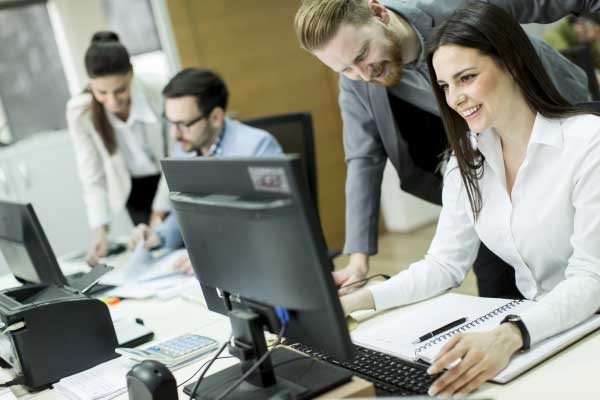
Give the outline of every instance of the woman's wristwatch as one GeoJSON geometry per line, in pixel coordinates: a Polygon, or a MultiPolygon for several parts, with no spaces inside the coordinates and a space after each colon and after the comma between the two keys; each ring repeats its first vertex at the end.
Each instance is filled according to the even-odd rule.
{"type": "Polygon", "coordinates": [[[524,323],[519,316],[511,314],[505,317],[500,323],[513,323],[517,327],[521,334],[522,340],[522,346],[520,350],[524,351],[530,349],[530,336],[528,331],[524,323]]]}

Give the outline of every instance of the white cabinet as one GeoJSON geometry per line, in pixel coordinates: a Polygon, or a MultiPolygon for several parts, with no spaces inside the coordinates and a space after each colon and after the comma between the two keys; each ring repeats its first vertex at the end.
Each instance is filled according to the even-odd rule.
{"type": "MultiPolygon", "coordinates": [[[[37,134],[32,138],[0,149],[0,198],[32,203],[36,213],[55,253],[58,255],[73,251],[82,251],[88,247],[92,236],[88,223],[82,196],[81,186],[77,171],[73,148],[68,133],[64,131],[37,134]]],[[[124,212],[111,230],[111,233],[126,234],[132,225],[124,212]]]]}
{"type": "Polygon", "coordinates": [[[384,173],[381,195],[381,206],[385,224],[388,231],[405,233],[410,232],[418,228],[436,221],[441,211],[441,207],[420,199],[401,190],[399,178],[395,169],[388,159],[384,173]]]}

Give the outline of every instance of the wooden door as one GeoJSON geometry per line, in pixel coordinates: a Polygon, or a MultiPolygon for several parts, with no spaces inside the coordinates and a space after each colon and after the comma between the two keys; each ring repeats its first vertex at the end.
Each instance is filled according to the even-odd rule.
{"type": "Polygon", "coordinates": [[[345,165],[343,155],[340,112],[337,101],[338,91],[337,75],[312,56],[299,48],[293,27],[293,18],[300,1],[280,0],[167,0],[173,31],[183,67],[203,67],[213,69],[222,75],[230,90],[229,110],[234,118],[241,119],[299,111],[311,111],[314,121],[319,205],[325,236],[330,247],[342,248],[344,238],[344,195],[345,165]]]}

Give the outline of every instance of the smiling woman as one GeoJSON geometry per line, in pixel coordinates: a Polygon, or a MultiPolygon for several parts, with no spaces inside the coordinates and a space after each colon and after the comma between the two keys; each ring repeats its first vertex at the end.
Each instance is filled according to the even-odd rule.
{"type": "Polygon", "coordinates": [[[439,108],[453,152],[444,175],[443,207],[434,238],[425,258],[386,282],[363,289],[341,298],[347,313],[362,308],[383,309],[430,298],[460,284],[471,267],[482,243],[509,264],[514,271],[519,293],[536,304],[517,315],[510,315],[495,328],[485,332],[457,334],[442,348],[427,372],[434,375],[448,368],[430,387],[429,394],[446,396],[469,393],[505,368],[514,354],[581,323],[600,309],[600,153],[600,115],[570,104],[562,97],[548,76],[528,38],[517,22],[501,9],[484,2],[470,2],[467,6],[456,11],[440,25],[430,39],[427,61],[439,108]]]}
{"type": "Polygon", "coordinates": [[[165,155],[167,144],[160,117],[162,105],[162,82],[144,82],[134,79],[133,71],[128,52],[114,32],[96,32],[85,55],[85,65],[89,80],[88,89],[82,94],[71,99],[67,106],[67,120],[76,155],[85,203],[91,228],[96,232],[88,254],[88,263],[95,264],[107,251],[107,234],[111,215],[126,207],[134,224],[149,222],[152,213],[157,216],[168,208],[168,195],[164,182],[160,180],[160,168],[157,161],[165,155]]]}
{"type": "MultiPolygon", "coordinates": [[[[520,130],[531,131],[536,112],[552,119],[582,114],[587,111],[572,106],[558,91],[546,71],[528,37],[513,18],[500,8],[473,2],[473,9],[465,8],[458,11],[441,25],[429,42],[427,60],[432,82],[438,82],[433,87],[446,130],[449,143],[456,157],[474,214],[479,212],[481,205],[481,196],[477,183],[483,164],[481,154],[471,144],[471,132],[479,133],[492,126],[505,132],[513,132],[518,124],[520,130]],[[482,94],[486,97],[486,104],[477,101],[482,94]]],[[[514,156],[522,161],[524,154],[514,156]]],[[[529,134],[520,137],[528,140],[529,134]]]]}
{"type": "MultiPolygon", "coordinates": [[[[526,35],[517,23],[501,9],[483,2],[473,2],[466,8],[460,9],[439,27],[429,42],[427,61],[434,90],[454,156],[450,164],[458,167],[471,209],[469,220],[452,219],[454,225],[472,226],[473,234],[506,260],[512,259],[519,288],[527,298],[541,298],[536,315],[509,316],[497,329],[482,333],[458,335],[442,348],[429,372],[437,373],[457,361],[461,361],[433,384],[429,393],[447,395],[468,393],[503,369],[516,350],[529,348],[531,337],[536,341],[577,324],[597,310],[600,305],[600,254],[595,243],[600,232],[600,208],[597,185],[600,174],[600,120],[592,111],[570,105],[554,86],[526,35]],[[556,275],[555,282],[545,294],[520,281],[531,277],[556,275]],[[527,217],[530,213],[545,214],[559,222],[560,227],[528,226],[527,217]],[[513,255],[499,243],[496,231],[502,226],[507,227],[517,252],[513,255]],[[553,255],[546,255],[549,242],[562,249],[553,255]],[[585,287],[595,295],[578,294],[585,287]],[[540,145],[556,147],[549,153],[540,145]],[[577,315],[568,315],[573,308],[579,308],[577,315]],[[582,164],[573,164],[573,157],[582,164]]],[[[461,208],[446,200],[452,198],[467,203],[456,191],[462,185],[452,184],[447,177],[444,189],[445,208],[461,208]]],[[[536,287],[544,286],[544,279],[536,278],[536,287]]],[[[448,228],[459,231],[459,226],[448,228]]]]}

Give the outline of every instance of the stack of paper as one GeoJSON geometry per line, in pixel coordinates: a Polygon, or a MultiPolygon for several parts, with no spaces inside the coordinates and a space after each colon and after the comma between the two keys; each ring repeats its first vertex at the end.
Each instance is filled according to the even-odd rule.
{"type": "Polygon", "coordinates": [[[126,264],[117,268],[102,278],[101,283],[118,286],[103,295],[127,298],[143,298],[154,297],[164,300],[179,296],[180,292],[190,287],[199,285],[195,276],[172,269],[175,262],[185,253],[185,249],[167,253],[163,251],[151,252],[144,249],[143,243],[139,243],[130,256],[126,264]]]}
{"type": "Polygon", "coordinates": [[[171,252],[167,252],[163,250],[155,251],[149,251],[144,248],[144,243],[142,240],[129,256],[125,264],[118,267],[114,270],[102,277],[100,283],[116,286],[135,282],[153,279],[176,273],[172,267],[175,262],[185,251],[184,249],[171,252]]]}
{"type": "Polygon", "coordinates": [[[53,387],[56,391],[68,399],[75,400],[101,400],[112,399],[126,392],[127,388],[126,379],[126,375],[136,362],[123,357],[119,357],[77,374],[64,378],[53,387]]]}

